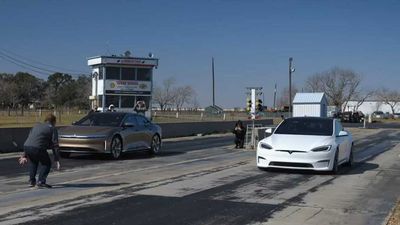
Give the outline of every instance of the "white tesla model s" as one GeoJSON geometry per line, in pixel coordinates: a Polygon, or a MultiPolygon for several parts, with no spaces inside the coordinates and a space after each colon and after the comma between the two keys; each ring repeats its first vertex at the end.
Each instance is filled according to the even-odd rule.
{"type": "Polygon", "coordinates": [[[258,142],[256,158],[257,165],[260,169],[271,168],[301,169],[338,172],[338,165],[345,164],[351,166],[353,159],[353,142],[352,135],[348,132],[343,130],[341,123],[337,119],[314,117],[294,117],[286,119],[280,123],[273,133],[269,130],[272,135],[258,142]]]}

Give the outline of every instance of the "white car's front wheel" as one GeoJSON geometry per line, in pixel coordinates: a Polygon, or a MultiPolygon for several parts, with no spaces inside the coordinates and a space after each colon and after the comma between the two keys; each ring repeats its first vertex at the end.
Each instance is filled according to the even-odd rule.
{"type": "Polygon", "coordinates": [[[333,174],[337,174],[337,173],[339,169],[338,161],[338,157],[339,149],[337,149],[335,153],[334,160],[333,159],[333,164],[331,172],[333,174]]]}
{"type": "Polygon", "coordinates": [[[352,144],[349,155],[348,160],[346,163],[346,166],[350,167],[352,166],[354,162],[353,149],[353,144],[352,144]]]}

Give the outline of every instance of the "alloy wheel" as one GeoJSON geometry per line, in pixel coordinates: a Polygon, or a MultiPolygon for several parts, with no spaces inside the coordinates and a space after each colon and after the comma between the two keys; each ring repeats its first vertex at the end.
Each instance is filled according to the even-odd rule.
{"type": "Polygon", "coordinates": [[[151,148],[151,154],[157,154],[159,151],[161,147],[161,141],[159,136],[158,135],[154,135],[152,139],[151,148]]]}
{"type": "Polygon", "coordinates": [[[116,159],[120,158],[122,149],[122,142],[120,138],[119,137],[115,137],[112,139],[111,146],[111,152],[114,159],[116,159]]]}

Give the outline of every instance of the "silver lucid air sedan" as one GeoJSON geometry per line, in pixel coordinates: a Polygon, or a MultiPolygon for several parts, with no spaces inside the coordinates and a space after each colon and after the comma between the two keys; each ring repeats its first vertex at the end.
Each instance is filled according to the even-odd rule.
{"type": "Polygon", "coordinates": [[[152,123],[144,116],[132,113],[109,112],[99,113],[91,113],[75,123],[71,126],[60,128],[59,133],[60,156],[67,157],[72,153],[108,153],[115,159],[120,158],[121,154],[129,151],[144,150],[148,150],[150,154],[156,154],[160,151],[162,134],[159,126],[152,123]]]}

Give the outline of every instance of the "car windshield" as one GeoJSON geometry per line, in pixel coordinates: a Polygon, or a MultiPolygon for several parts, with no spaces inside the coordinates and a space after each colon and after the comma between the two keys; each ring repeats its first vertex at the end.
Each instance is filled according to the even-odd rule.
{"type": "Polygon", "coordinates": [[[327,136],[331,136],[333,133],[333,121],[329,119],[317,118],[290,118],[283,121],[276,130],[274,134],[279,134],[302,135],[310,135],[327,136]]]}
{"type": "Polygon", "coordinates": [[[124,114],[116,113],[93,113],[83,118],[79,121],[74,124],[74,125],[85,126],[106,126],[115,127],[120,126],[121,122],[124,118],[124,114]]]}

